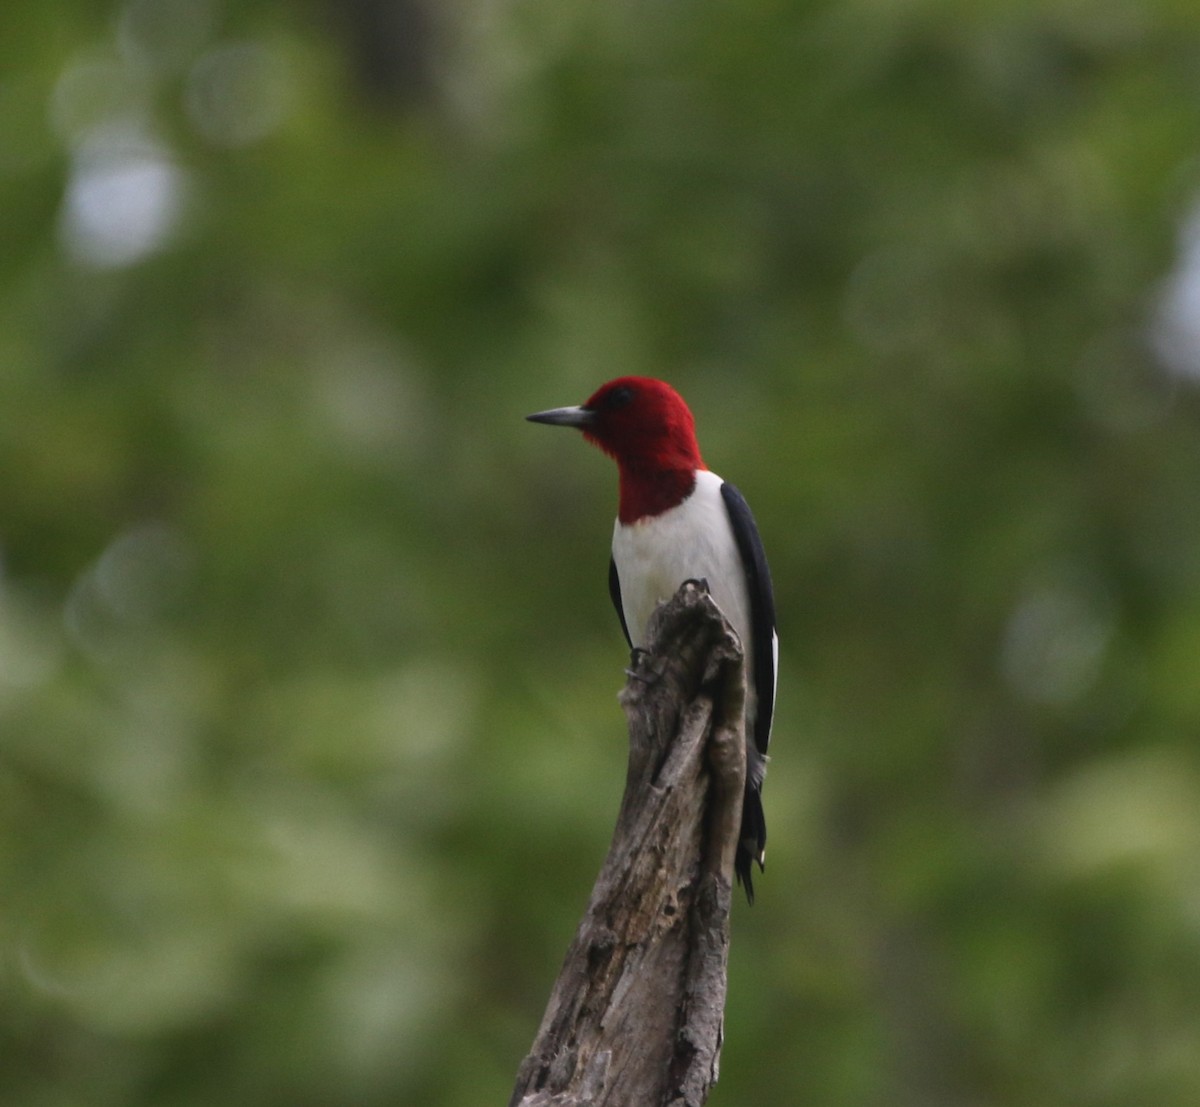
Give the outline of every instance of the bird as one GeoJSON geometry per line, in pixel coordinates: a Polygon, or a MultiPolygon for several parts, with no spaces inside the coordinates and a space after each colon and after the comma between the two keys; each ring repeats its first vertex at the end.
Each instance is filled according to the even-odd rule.
{"type": "Polygon", "coordinates": [[[756,522],[741,492],[705,466],[696,438],[694,417],[681,395],[669,383],[649,377],[623,376],[603,384],[583,404],[537,412],[526,417],[531,422],[580,429],[585,439],[616,460],[619,479],[619,499],[609,564],[609,592],[627,641],[635,656],[645,648],[647,623],[657,604],[670,598],[686,580],[706,581],[712,598],[742,641],[747,675],[745,722],[747,769],[741,827],[735,855],[735,873],[751,905],[754,901],[752,863],[765,870],[766,823],[761,797],[776,698],[778,643],[771,576],[756,522]]]}

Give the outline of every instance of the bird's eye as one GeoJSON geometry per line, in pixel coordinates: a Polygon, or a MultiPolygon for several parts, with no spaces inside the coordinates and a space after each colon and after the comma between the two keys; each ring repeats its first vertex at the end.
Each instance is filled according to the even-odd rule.
{"type": "Polygon", "coordinates": [[[611,410],[619,409],[628,405],[633,399],[633,389],[627,386],[623,386],[611,392],[608,397],[605,406],[611,410]]]}

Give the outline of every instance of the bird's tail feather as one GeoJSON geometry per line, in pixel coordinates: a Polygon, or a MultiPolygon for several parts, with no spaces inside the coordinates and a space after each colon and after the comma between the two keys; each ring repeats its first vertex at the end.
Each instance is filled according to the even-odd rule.
{"type": "Polygon", "coordinates": [[[738,882],[744,887],[749,903],[753,905],[754,895],[752,876],[752,864],[757,863],[761,871],[765,866],[766,823],[759,790],[751,786],[747,788],[744,795],[741,830],[735,857],[735,871],[738,882]]]}

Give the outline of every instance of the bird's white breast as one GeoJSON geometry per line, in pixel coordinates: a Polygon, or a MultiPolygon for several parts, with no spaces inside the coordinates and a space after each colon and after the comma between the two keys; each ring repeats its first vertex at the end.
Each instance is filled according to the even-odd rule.
{"type": "Polygon", "coordinates": [[[627,525],[615,524],[612,550],[620,581],[622,605],[628,630],[635,646],[644,646],[647,623],[657,604],[670,598],[686,579],[706,579],[715,602],[740,636],[745,650],[748,673],[753,671],[750,606],[744,571],[721,490],[722,478],[703,469],[696,474],[696,486],[687,500],[663,513],[627,525]]]}

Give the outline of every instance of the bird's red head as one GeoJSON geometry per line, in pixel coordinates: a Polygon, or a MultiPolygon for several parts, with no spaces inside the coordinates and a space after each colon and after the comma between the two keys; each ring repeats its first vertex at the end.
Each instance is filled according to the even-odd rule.
{"type": "Polygon", "coordinates": [[[601,386],[581,407],[592,416],[582,429],[585,437],[615,459],[622,468],[650,473],[677,470],[693,471],[704,468],[695,434],[694,419],[684,400],[670,385],[656,379],[630,376],[616,379],[601,386]]]}
{"type": "Polygon", "coordinates": [[[693,416],[681,396],[667,383],[651,378],[627,376],[605,383],[580,407],[555,409],[529,416],[531,421],[578,427],[587,439],[617,461],[620,477],[619,519],[625,524],[658,514],[682,502],[694,489],[696,470],[706,469],[695,436],[693,416]]]}

